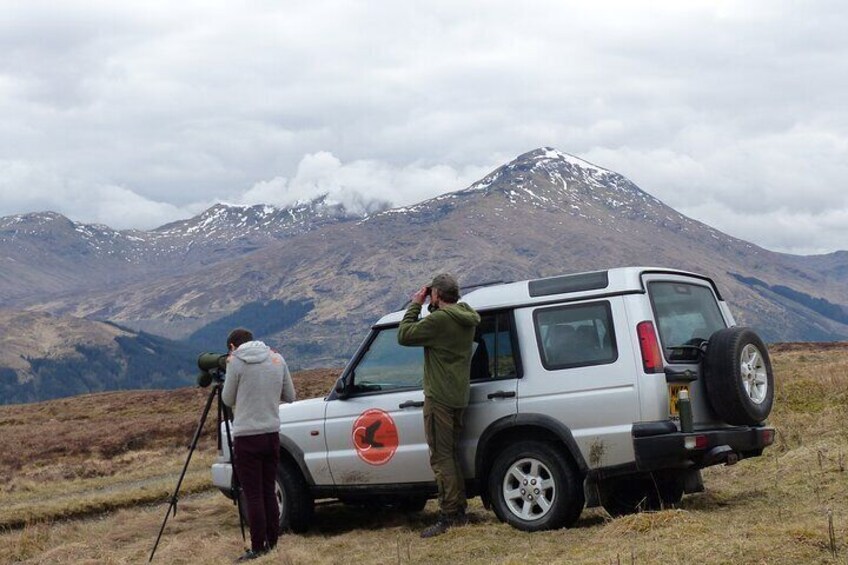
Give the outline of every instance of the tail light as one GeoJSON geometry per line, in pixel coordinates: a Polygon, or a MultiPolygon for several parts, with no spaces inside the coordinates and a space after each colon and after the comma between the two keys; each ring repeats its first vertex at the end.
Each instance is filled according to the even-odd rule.
{"type": "Polygon", "coordinates": [[[639,338],[641,352],[644,372],[649,373],[658,373],[663,371],[663,362],[658,340],[656,334],[652,321],[642,321],[637,326],[637,334],[639,338]]]}
{"type": "Polygon", "coordinates": [[[707,436],[703,435],[698,435],[694,436],[690,435],[684,438],[684,445],[687,450],[701,450],[705,449],[708,445],[708,441],[707,436]]]}
{"type": "Polygon", "coordinates": [[[765,446],[772,445],[774,440],[774,435],[775,433],[773,429],[767,429],[762,431],[762,441],[765,446]]]}

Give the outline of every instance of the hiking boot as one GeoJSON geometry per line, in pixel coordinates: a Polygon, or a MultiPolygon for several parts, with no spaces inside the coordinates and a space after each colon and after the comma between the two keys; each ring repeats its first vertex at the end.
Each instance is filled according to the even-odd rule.
{"type": "Polygon", "coordinates": [[[428,538],[435,537],[444,533],[450,528],[450,523],[446,515],[440,515],[440,516],[436,523],[422,531],[420,535],[421,538],[428,538]]]}
{"type": "Polygon", "coordinates": [[[256,552],[251,549],[248,550],[236,560],[236,563],[243,562],[251,560],[256,559],[265,553],[267,551],[260,552],[256,552]]]}
{"type": "Polygon", "coordinates": [[[453,527],[459,527],[467,525],[469,523],[468,516],[463,511],[451,514],[440,514],[439,518],[436,523],[422,531],[420,535],[421,538],[431,538],[443,534],[453,527]]]}
{"type": "Polygon", "coordinates": [[[464,509],[463,509],[449,516],[452,523],[451,522],[452,527],[456,527],[465,526],[469,524],[470,520],[469,516],[464,509]]]}

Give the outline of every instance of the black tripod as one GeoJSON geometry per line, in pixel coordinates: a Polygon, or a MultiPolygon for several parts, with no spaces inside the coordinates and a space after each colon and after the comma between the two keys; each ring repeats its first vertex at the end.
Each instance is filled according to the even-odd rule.
{"type": "MultiPolygon", "coordinates": [[[[230,411],[221,398],[222,382],[213,383],[198,425],[189,448],[189,452],[173,494],[171,498],[170,503],[155,543],[150,555],[149,562],[151,562],[159,543],[171,512],[175,517],[177,509],[178,493],[186,473],[192,456],[195,450],[202,430],[211,407],[213,400],[217,398],[217,425],[216,432],[219,451],[222,446],[221,421],[225,422],[225,430],[226,440],[230,455],[231,464],[234,458],[234,453],[230,425],[230,411]]],[[[241,503],[241,487],[237,479],[233,464],[233,488],[234,500],[238,510],[240,526],[243,540],[246,540],[244,527],[245,519],[241,503]]]]}

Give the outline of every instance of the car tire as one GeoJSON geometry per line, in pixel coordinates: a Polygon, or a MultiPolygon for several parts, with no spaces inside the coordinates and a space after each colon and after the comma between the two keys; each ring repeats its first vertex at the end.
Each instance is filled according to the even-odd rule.
{"type": "Polygon", "coordinates": [[[704,361],[707,398],[717,416],[727,423],[735,425],[756,425],[766,420],[772,408],[774,391],[773,372],[767,348],[758,335],[751,328],[741,327],[733,327],[720,330],[712,334],[708,342],[704,361]]]}
{"type": "Polygon", "coordinates": [[[489,495],[495,514],[499,519],[522,531],[538,531],[573,526],[584,508],[584,497],[582,485],[577,473],[563,452],[552,444],[539,441],[527,441],[511,445],[496,456],[488,480],[489,495]]]}
{"type": "Polygon", "coordinates": [[[275,488],[280,514],[280,532],[305,533],[309,529],[314,507],[314,501],[309,494],[308,487],[300,471],[288,462],[280,461],[278,468],[275,488]]]}
{"type": "Polygon", "coordinates": [[[656,511],[677,507],[681,501],[684,493],[683,475],[658,473],[634,476],[630,475],[606,479],[599,484],[599,492],[601,505],[611,516],[617,517],[644,511],[656,511]]]}

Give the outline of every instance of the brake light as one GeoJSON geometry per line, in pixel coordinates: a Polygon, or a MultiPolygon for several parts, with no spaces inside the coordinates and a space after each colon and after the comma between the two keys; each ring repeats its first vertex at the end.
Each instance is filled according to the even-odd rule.
{"type": "Polygon", "coordinates": [[[663,371],[663,363],[659,345],[653,323],[650,321],[642,321],[637,326],[637,334],[639,338],[641,352],[644,372],[649,373],[658,373],[663,371]]]}

